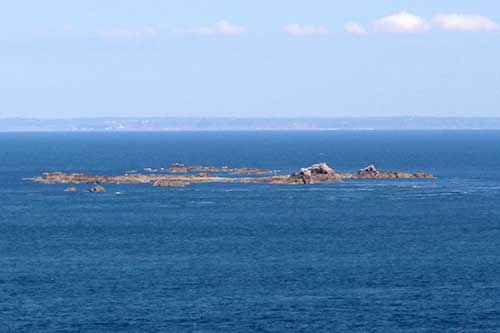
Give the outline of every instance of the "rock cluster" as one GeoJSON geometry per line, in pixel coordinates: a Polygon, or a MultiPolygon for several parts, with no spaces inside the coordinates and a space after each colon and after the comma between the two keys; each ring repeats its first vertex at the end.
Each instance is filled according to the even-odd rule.
{"type": "Polygon", "coordinates": [[[328,174],[332,175],[336,172],[328,166],[325,162],[321,162],[321,163],[311,165],[310,167],[306,168],[301,168],[300,173],[301,174],[305,176],[309,176],[320,175],[328,174]]]}
{"type": "Polygon", "coordinates": [[[433,178],[433,176],[420,171],[413,173],[408,173],[397,171],[379,171],[374,165],[370,165],[366,167],[357,171],[357,173],[348,178],[359,179],[405,179],[420,178],[429,179],[433,178]]]}
{"type": "Polygon", "coordinates": [[[377,177],[379,174],[379,172],[376,167],[372,164],[368,166],[357,171],[357,175],[361,177],[367,177],[365,178],[373,177],[377,177]]]}
{"type": "Polygon", "coordinates": [[[218,167],[212,166],[201,166],[197,165],[193,166],[187,166],[183,164],[179,163],[173,163],[170,167],[166,168],[154,169],[150,168],[146,168],[143,170],[149,173],[155,172],[177,174],[196,173],[194,172],[203,173],[220,173],[243,174],[253,174],[260,175],[271,174],[274,172],[272,170],[247,167],[239,168],[231,168],[227,166],[218,167]]]}
{"type": "MultiPolygon", "coordinates": [[[[340,182],[346,179],[380,179],[433,178],[433,176],[420,171],[413,173],[407,173],[396,171],[379,171],[374,165],[370,165],[353,173],[338,174],[331,168],[326,163],[322,162],[306,168],[301,168],[299,172],[288,175],[276,175],[261,177],[252,176],[245,177],[213,176],[207,173],[206,168],[212,167],[205,167],[200,171],[197,167],[184,167],[183,165],[174,165],[179,171],[172,174],[141,174],[137,173],[118,176],[104,176],[90,175],[79,173],[72,173],[68,174],[59,172],[46,173],[42,176],[34,178],[33,181],[46,184],[79,184],[84,183],[97,185],[88,190],[91,192],[103,192],[106,190],[100,185],[105,184],[119,184],[123,183],[136,184],[150,184],[160,187],[180,187],[195,183],[258,183],[281,184],[300,184],[333,183],[340,182]],[[196,168],[199,173],[193,175],[185,174],[180,175],[176,173],[183,173],[181,169],[186,168],[190,173],[196,168]]],[[[241,170],[255,170],[251,168],[242,168],[241,170]]],[[[73,188],[68,188],[67,191],[73,191],[73,188]]],[[[230,170],[239,170],[222,167],[230,170]]]]}
{"type": "Polygon", "coordinates": [[[290,183],[297,184],[311,184],[325,182],[341,182],[343,178],[339,175],[324,162],[320,163],[314,164],[307,168],[302,168],[298,174],[293,174],[289,176],[290,183]]]}

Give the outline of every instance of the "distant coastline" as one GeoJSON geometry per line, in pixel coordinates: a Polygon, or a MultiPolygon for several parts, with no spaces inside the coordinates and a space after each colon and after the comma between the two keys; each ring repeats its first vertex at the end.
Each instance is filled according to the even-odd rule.
{"type": "Polygon", "coordinates": [[[325,131],[348,130],[451,130],[500,130],[500,117],[347,117],[325,118],[199,118],[163,117],[125,118],[116,118],[109,117],[105,118],[44,119],[12,118],[0,118],[0,132],[52,132],[59,131],[88,132],[106,131],[113,132],[139,131],[143,132],[163,131],[167,132],[192,131],[325,131]]]}

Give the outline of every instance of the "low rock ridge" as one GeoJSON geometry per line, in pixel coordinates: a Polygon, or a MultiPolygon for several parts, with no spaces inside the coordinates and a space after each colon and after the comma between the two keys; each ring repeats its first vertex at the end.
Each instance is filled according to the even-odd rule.
{"type": "Polygon", "coordinates": [[[354,173],[338,173],[324,162],[321,162],[306,168],[301,168],[299,172],[288,175],[276,175],[264,177],[244,177],[214,176],[204,172],[199,173],[195,175],[182,175],[176,174],[172,175],[158,174],[141,174],[137,173],[114,176],[91,175],[80,173],[66,173],[58,172],[46,173],[41,176],[31,179],[35,182],[46,184],[94,184],[93,188],[98,190],[93,192],[101,192],[101,184],[119,184],[123,183],[136,184],[151,184],[158,187],[182,187],[194,183],[257,183],[280,184],[289,184],[304,185],[322,183],[336,183],[341,182],[346,179],[422,179],[428,179],[435,178],[431,175],[420,171],[413,173],[408,173],[397,171],[379,171],[373,164],[361,169],[354,173]]]}
{"type": "Polygon", "coordinates": [[[266,175],[275,173],[275,171],[267,169],[262,169],[250,167],[231,168],[227,166],[218,167],[214,166],[198,166],[200,165],[189,166],[179,163],[173,163],[170,167],[166,168],[144,168],[144,171],[148,173],[166,173],[177,174],[196,173],[194,172],[203,173],[209,173],[207,172],[216,173],[241,174],[245,174],[266,175]]]}
{"type": "Polygon", "coordinates": [[[343,175],[343,178],[358,179],[408,179],[417,178],[430,179],[435,178],[431,175],[418,170],[414,173],[409,173],[397,171],[379,171],[374,165],[370,165],[366,167],[359,170],[353,174],[347,174],[343,175]]]}

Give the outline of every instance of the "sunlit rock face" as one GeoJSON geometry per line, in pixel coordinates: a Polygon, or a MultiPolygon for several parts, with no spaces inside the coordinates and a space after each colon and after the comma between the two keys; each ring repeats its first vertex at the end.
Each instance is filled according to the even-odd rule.
{"type": "Polygon", "coordinates": [[[311,184],[323,182],[341,182],[342,178],[340,175],[336,174],[334,170],[328,166],[324,161],[320,163],[314,164],[307,168],[302,168],[298,174],[293,174],[288,177],[289,183],[298,184],[311,184]]]}

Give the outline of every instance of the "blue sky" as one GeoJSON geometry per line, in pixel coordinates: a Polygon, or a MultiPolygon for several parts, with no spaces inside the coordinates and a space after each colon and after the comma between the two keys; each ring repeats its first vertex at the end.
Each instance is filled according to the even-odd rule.
{"type": "Polygon", "coordinates": [[[397,1],[367,0],[334,1],[328,0],[293,1],[183,0],[142,0],[28,1],[19,0],[5,2],[0,13],[0,117],[27,117],[164,116],[302,117],[367,116],[500,116],[500,1],[484,0],[397,1]]]}

